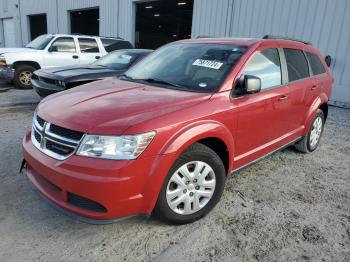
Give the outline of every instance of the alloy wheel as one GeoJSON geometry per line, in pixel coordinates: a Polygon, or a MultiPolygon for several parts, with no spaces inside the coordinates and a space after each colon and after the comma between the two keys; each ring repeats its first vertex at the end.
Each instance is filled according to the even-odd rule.
{"type": "Polygon", "coordinates": [[[310,135],[310,145],[311,147],[315,147],[317,144],[319,140],[322,133],[323,122],[321,117],[317,117],[313,123],[313,124],[310,135]]]}
{"type": "Polygon", "coordinates": [[[22,71],[19,75],[19,79],[22,84],[27,86],[30,85],[32,76],[32,72],[30,71],[22,71]]]}

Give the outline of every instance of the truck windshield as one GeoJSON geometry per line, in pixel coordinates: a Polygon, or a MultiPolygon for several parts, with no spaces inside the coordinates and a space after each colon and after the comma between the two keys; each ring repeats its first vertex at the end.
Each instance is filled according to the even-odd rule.
{"type": "Polygon", "coordinates": [[[149,55],[126,72],[123,76],[124,80],[147,82],[148,84],[159,85],[164,87],[197,92],[216,92],[238,60],[246,50],[246,47],[224,44],[214,44],[202,43],[196,44],[180,43],[167,45],[161,48],[149,55]]]}
{"type": "Polygon", "coordinates": [[[43,50],[53,38],[53,36],[47,35],[42,35],[40,36],[39,36],[25,46],[25,47],[39,50],[43,50]]]}

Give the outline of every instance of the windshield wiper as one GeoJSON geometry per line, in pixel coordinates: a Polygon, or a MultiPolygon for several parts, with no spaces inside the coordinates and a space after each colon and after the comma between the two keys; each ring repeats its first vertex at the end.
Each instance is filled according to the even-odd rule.
{"type": "Polygon", "coordinates": [[[135,79],[135,80],[151,83],[164,84],[170,86],[181,88],[183,89],[184,87],[180,85],[164,80],[156,78],[150,78],[146,79],[135,79]]]}

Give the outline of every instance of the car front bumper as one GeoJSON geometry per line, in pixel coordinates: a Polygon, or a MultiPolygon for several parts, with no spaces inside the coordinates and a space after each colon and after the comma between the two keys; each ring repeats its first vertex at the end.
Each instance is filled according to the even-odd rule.
{"type": "Polygon", "coordinates": [[[65,90],[65,88],[61,86],[58,86],[53,84],[45,83],[45,82],[34,79],[32,79],[31,82],[32,86],[39,96],[44,97],[45,97],[51,94],[65,90]]]}
{"type": "Polygon", "coordinates": [[[137,215],[150,215],[154,206],[164,179],[173,160],[171,155],[166,155],[162,156],[162,161],[157,160],[158,156],[140,158],[136,160],[122,161],[118,161],[90,158],[74,155],[63,161],[56,160],[46,155],[37,149],[31,142],[30,131],[28,131],[23,140],[23,144],[24,158],[26,162],[26,174],[28,178],[35,187],[45,198],[66,211],[76,216],[86,218],[88,222],[94,221],[100,223],[111,221],[115,219],[137,215]],[[156,167],[154,163],[158,163],[156,167]]]}
{"type": "Polygon", "coordinates": [[[1,67],[0,68],[0,79],[3,79],[7,81],[12,81],[14,77],[14,69],[10,66],[3,66],[1,67]]]}

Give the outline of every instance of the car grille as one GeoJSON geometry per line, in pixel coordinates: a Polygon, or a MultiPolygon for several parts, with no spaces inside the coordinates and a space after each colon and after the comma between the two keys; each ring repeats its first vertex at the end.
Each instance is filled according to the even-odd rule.
{"type": "Polygon", "coordinates": [[[63,160],[67,158],[75,152],[84,134],[84,133],[77,131],[70,130],[53,124],[46,121],[37,115],[35,113],[32,128],[32,142],[39,150],[48,155],[58,160],[63,160]]]}

